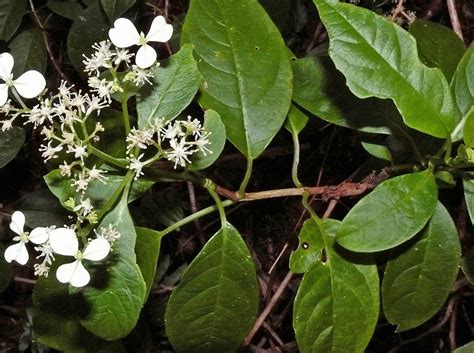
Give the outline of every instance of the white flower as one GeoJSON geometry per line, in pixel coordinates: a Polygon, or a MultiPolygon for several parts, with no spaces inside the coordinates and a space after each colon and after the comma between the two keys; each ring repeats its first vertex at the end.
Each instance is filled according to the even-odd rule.
{"type": "Polygon", "coordinates": [[[166,152],[166,158],[171,161],[175,162],[174,168],[176,168],[178,164],[183,167],[185,167],[186,163],[191,163],[187,156],[194,154],[190,149],[190,145],[187,145],[184,138],[179,141],[178,143],[176,139],[170,140],[171,151],[166,152]]]}
{"type": "Polygon", "coordinates": [[[45,227],[36,228],[29,234],[23,230],[25,223],[25,217],[23,213],[19,211],[13,213],[10,225],[11,230],[18,235],[13,238],[17,243],[8,247],[5,252],[4,256],[6,261],[10,263],[14,260],[21,265],[25,265],[28,261],[29,255],[25,244],[30,241],[36,244],[40,244],[46,242],[48,239],[48,234],[45,227]]]}
{"type": "Polygon", "coordinates": [[[61,265],[57,270],[56,275],[57,279],[62,283],[69,283],[75,287],[82,287],[89,283],[90,279],[90,276],[88,272],[82,264],[83,259],[91,261],[99,261],[105,258],[108,254],[110,250],[110,245],[108,241],[102,238],[92,240],[85,248],[82,252],[79,249],[79,244],[75,233],[72,229],[62,228],[51,231],[50,240],[51,247],[55,253],[66,256],[72,256],[76,259],[74,262],[61,265]]]}
{"type": "Polygon", "coordinates": [[[144,155],[143,153],[138,156],[139,157],[132,156],[126,158],[130,161],[128,168],[129,169],[133,171],[135,171],[135,175],[134,179],[137,180],[140,176],[145,174],[142,172],[142,168],[146,166],[146,162],[142,162],[141,159],[144,155]]]}
{"type": "Polygon", "coordinates": [[[146,36],[143,32],[139,34],[135,26],[130,20],[123,18],[117,19],[114,23],[114,27],[109,30],[109,37],[114,45],[119,48],[126,48],[137,45],[141,46],[136,55],[136,62],[137,66],[143,69],[152,66],[157,57],[156,51],[146,43],[154,41],[157,42],[166,42],[171,38],[173,31],[173,27],[169,24],[167,24],[163,16],[157,16],[153,21],[150,29],[146,36]]]}
{"type": "Polygon", "coordinates": [[[8,53],[2,53],[0,56],[0,78],[5,81],[5,83],[0,84],[0,105],[4,105],[8,99],[8,88],[13,86],[20,95],[25,98],[32,98],[37,96],[42,92],[46,85],[46,81],[42,74],[35,70],[30,70],[22,74],[18,79],[14,80],[13,79],[12,71],[14,63],[14,59],[12,55],[8,53]]]}

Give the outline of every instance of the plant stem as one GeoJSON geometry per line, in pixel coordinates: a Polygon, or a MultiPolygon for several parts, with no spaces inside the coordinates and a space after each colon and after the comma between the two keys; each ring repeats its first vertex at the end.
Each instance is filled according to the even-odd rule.
{"type": "Polygon", "coordinates": [[[113,157],[106,153],[98,149],[92,145],[88,145],[90,150],[95,156],[100,158],[109,164],[117,166],[121,168],[126,169],[128,164],[127,162],[113,157]]]}
{"type": "MultiPolygon", "coordinates": [[[[195,220],[207,215],[211,213],[219,210],[218,205],[214,205],[205,208],[191,215],[184,218],[165,229],[159,232],[161,238],[162,237],[187,224],[195,220]]],[[[223,208],[227,207],[236,203],[238,201],[231,200],[228,200],[221,202],[222,209],[223,208]]]]}
{"type": "Polygon", "coordinates": [[[237,195],[242,198],[245,193],[246,188],[248,184],[252,173],[253,165],[253,159],[247,157],[247,165],[245,174],[239,189],[237,195]]]}
{"type": "Polygon", "coordinates": [[[124,121],[125,133],[127,137],[130,132],[130,120],[128,110],[127,99],[126,94],[124,91],[121,95],[121,99],[123,118],[124,121]]]}
{"type": "Polygon", "coordinates": [[[296,187],[302,187],[303,185],[300,181],[298,177],[298,169],[300,157],[300,147],[299,138],[297,133],[292,133],[293,142],[294,146],[294,154],[292,168],[292,180],[296,187]]]}
{"type": "Polygon", "coordinates": [[[29,110],[28,108],[23,101],[16,90],[13,86],[11,86],[11,90],[13,93],[13,94],[18,102],[19,102],[23,109],[29,110]]]}
{"type": "Polygon", "coordinates": [[[216,205],[218,209],[222,227],[224,227],[227,223],[224,207],[223,208],[222,202],[217,192],[216,191],[216,187],[214,183],[210,182],[210,184],[207,188],[207,189],[209,193],[216,203],[216,205]]]}

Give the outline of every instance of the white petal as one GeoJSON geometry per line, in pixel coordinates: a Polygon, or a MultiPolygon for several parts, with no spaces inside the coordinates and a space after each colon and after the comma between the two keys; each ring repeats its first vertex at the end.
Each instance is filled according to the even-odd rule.
{"type": "Polygon", "coordinates": [[[4,256],[6,261],[10,263],[14,260],[19,263],[19,264],[24,265],[28,262],[29,257],[27,249],[25,245],[25,243],[21,242],[15,244],[8,247],[5,251],[4,256]]]}
{"type": "Polygon", "coordinates": [[[173,32],[173,28],[171,24],[167,24],[163,16],[157,16],[153,21],[150,29],[146,37],[147,41],[151,41],[164,42],[168,41],[171,37],[173,32]]]}
{"type": "Polygon", "coordinates": [[[49,236],[48,228],[41,227],[37,227],[30,232],[29,239],[30,241],[36,244],[41,244],[47,241],[49,236]]]}
{"type": "Polygon", "coordinates": [[[20,95],[25,98],[33,98],[37,96],[45,89],[46,83],[44,76],[39,72],[35,70],[29,70],[21,75],[19,78],[14,81],[13,85],[20,95]]]}
{"type": "Polygon", "coordinates": [[[153,65],[155,63],[157,56],[156,52],[152,47],[148,45],[143,45],[145,46],[141,46],[136,55],[136,65],[140,68],[144,69],[149,67],[153,65]]]}
{"type": "Polygon", "coordinates": [[[8,98],[8,86],[5,84],[0,84],[0,106],[2,106],[7,102],[8,98]]]}
{"type": "Polygon", "coordinates": [[[0,77],[5,79],[6,78],[11,74],[14,63],[14,59],[12,55],[8,53],[4,53],[0,54],[0,77]]]}
{"type": "Polygon", "coordinates": [[[114,23],[114,27],[109,30],[109,37],[113,44],[117,47],[122,48],[126,48],[138,44],[140,37],[139,33],[134,25],[130,20],[123,18],[118,18],[114,23]]]}
{"type": "Polygon", "coordinates": [[[61,265],[57,270],[56,275],[57,279],[62,283],[69,283],[75,287],[81,287],[89,283],[90,279],[90,275],[79,260],[74,261],[76,262],[61,265]]]}
{"type": "Polygon", "coordinates": [[[102,238],[98,238],[93,240],[88,244],[83,253],[83,257],[86,259],[94,261],[98,261],[104,259],[108,254],[110,250],[110,245],[108,241],[106,239],[102,238]]]}
{"type": "Polygon", "coordinates": [[[71,256],[75,256],[78,251],[78,241],[75,233],[73,230],[65,228],[59,228],[51,231],[49,236],[50,242],[51,247],[55,253],[62,255],[71,256]]]}
{"type": "Polygon", "coordinates": [[[10,229],[17,234],[20,235],[24,232],[23,231],[25,223],[25,218],[24,214],[20,211],[16,211],[12,214],[11,218],[10,229]]]}

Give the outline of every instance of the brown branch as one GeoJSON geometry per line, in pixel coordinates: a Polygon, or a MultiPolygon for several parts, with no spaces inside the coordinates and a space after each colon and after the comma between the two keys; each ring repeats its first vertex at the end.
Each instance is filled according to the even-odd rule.
{"type": "Polygon", "coordinates": [[[464,39],[462,30],[458,15],[456,8],[455,0],[446,0],[449,14],[453,30],[461,39],[464,43],[464,39]]]}
{"type": "Polygon", "coordinates": [[[357,196],[362,194],[369,190],[374,188],[380,183],[389,177],[389,169],[384,169],[378,174],[372,174],[366,178],[361,182],[357,183],[345,181],[337,185],[331,186],[324,186],[308,187],[294,188],[278,189],[255,192],[247,192],[240,198],[237,193],[220,186],[216,186],[216,191],[222,196],[237,201],[253,201],[265,199],[292,196],[301,196],[306,192],[312,195],[316,195],[320,196],[322,200],[326,201],[351,196],[357,196]]]}

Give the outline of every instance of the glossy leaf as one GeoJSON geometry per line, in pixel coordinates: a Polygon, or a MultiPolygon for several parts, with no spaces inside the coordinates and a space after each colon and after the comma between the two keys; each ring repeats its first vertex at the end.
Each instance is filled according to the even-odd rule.
{"type": "Polygon", "coordinates": [[[472,107],[466,115],[464,119],[463,119],[465,122],[463,130],[464,131],[463,136],[465,144],[467,148],[474,148],[474,106],[472,107]]]}
{"type": "Polygon", "coordinates": [[[146,296],[146,285],[136,261],[135,249],[136,235],[133,221],[128,210],[127,198],[123,197],[114,209],[108,213],[100,223],[99,228],[111,225],[122,235],[115,241],[113,249],[105,266],[97,269],[91,276],[91,282],[82,292],[89,310],[85,316],[81,317],[80,323],[88,330],[97,336],[107,340],[112,340],[124,337],[134,328],[137,323],[142,306],[146,296]]]}
{"type": "Polygon", "coordinates": [[[4,167],[7,164],[15,157],[23,145],[25,138],[25,133],[23,129],[18,127],[13,127],[13,128],[4,132],[0,131],[0,168],[4,167]]]}
{"type": "Polygon", "coordinates": [[[431,171],[426,171],[399,176],[388,180],[380,184],[369,194],[360,200],[349,212],[344,219],[337,233],[337,243],[349,250],[359,252],[375,252],[392,248],[408,240],[421,230],[428,221],[435,210],[437,201],[437,189],[435,179],[431,171]]]}
{"type": "Polygon", "coordinates": [[[24,213],[26,220],[25,224],[30,228],[43,227],[47,227],[53,225],[57,227],[62,227],[68,223],[67,213],[64,209],[58,202],[57,198],[47,189],[35,191],[27,195],[16,203],[13,209],[21,211],[24,213]]]}
{"type": "Polygon", "coordinates": [[[100,2],[104,11],[107,15],[111,23],[116,19],[119,17],[131,7],[135,4],[136,0],[100,0],[100,2]]]}
{"type": "Polygon", "coordinates": [[[166,312],[166,332],[171,343],[176,352],[235,352],[253,324],[258,307],[258,292],[254,265],[245,243],[236,229],[228,223],[210,239],[198,255],[189,266],[184,274],[181,282],[171,295],[166,312]]]}
{"type": "MultiPolygon", "coordinates": [[[[465,195],[466,206],[472,224],[474,225],[474,179],[472,178],[467,178],[467,177],[463,179],[464,197],[465,195]]],[[[474,178],[474,175],[470,176],[474,178]]]]}
{"type": "Polygon", "coordinates": [[[55,12],[54,13],[71,20],[77,20],[78,15],[82,13],[83,9],[82,5],[80,4],[78,0],[48,0],[47,5],[51,11],[55,12]]]}
{"type": "Polygon", "coordinates": [[[226,140],[226,132],[225,127],[218,113],[212,110],[207,110],[205,113],[203,126],[205,131],[210,133],[208,139],[210,144],[206,146],[210,151],[205,154],[201,151],[193,155],[191,159],[192,163],[187,169],[194,171],[204,169],[210,166],[215,162],[222,152],[224,148],[226,140]]]}
{"type": "Polygon", "coordinates": [[[456,127],[451,136],[453,141],[458,141],[462,139],[463,126],[469,110],[474,106],[474,47],[470,47],[466,52],[459,63],[455,73],[451,82],[451,89],[453,93],[456,107],[456,127]]]}
{"type": "Polygon", "coordinates": [[[192,0],[183,28],[182,43],[194,43],[198,67],[203,76],[204,80],[201,90],[200,104],[207,109],[213,109],[219,113],[227,130],[227,137],[248,159],[254,159],[259,156],[282,126],[290,106],[292,86],[292,76],[288,53],[282,38],[278,30],[257,0],[242,0],[237,3],[233,0],[192,0]]]}
{"type": "Polygon", "coordinates": [[[387,146],[380,144],[365,142],[361,142],[362,145],[365,150],[371,155],[377,158],[388,161],[392,161],[392,158],[390,150],[387,146]]]}
{"type": "Polygon", "coordinates": [[[135,250],[137,258],[137,262],[146,284],[146,295],[148,296],[153,285],[161,246],[161,237],[160,233],[151,229],[137,227],[136,230],[137,237],[136,241],[135,250]]]}
{"type": "Polygon", "coordinates": [[[378,318],[379,305],[378,280],[377,268],[375,264],[366,264],[339,252],[334,240],[338,222],[333,220],[328,220],[321,223],[321,234],[324,240],[326,261],[314,263],[304,275],[295,299],[293,313],[293,325],[295,329],[298,346],[302,353],[353,352],[363,352],[371,338],[378,318]]]}
{"type": "Polygon", "coordinates": [[[92,47],[93,44],[100,41],[108,39],[108,31],[110,26],[107,17],[104,13],[98,0],[96,3],[88,7],[77,16],[70,29],[67,41],[67,51],[69,59],[79,74],[85,76],[83,60],[84,60],[83,54],[89,57],[95,51],[92,47]]]}
{"type": "Polygon", "coordinates": [[[317,222],[312,218],[305,221],[298,235],[299,241],[299,245],[297,249],[291,253],[290,260],[290,270],[295,273],[306,273],[312,265],[321,260],[321,252],[325,245],[323,235],[317,222]]]}
{"type": "Polygon", "coordinates": [[[294,83],[293,100],[300,106],[314,115],[328,122],[341,126],[367,132],[375,133],[390,134],[394,124],[403,125],[400,115],[391,101],[373,98],[367,99],[361,99],[355,96],[347,87],[344,76],[337,70],[326,52],[322,52],[307,57],[295,60],[292,64],[294,75],[294,83]]]}
{"type": "Polygon", "coordinates": [[[8,41],[15,33],[19,27],[21,23],[23,17],[26,11],[26,6],[27,0],[0,0],[0,40],[8,41]]]}
{"type": "Polygon", "coordinates": [[[454,353],[474,353],[474,341],[472,341],[463,346],[459,347],[452,352],[454,353]]]}
{"type": "Polygon", "coordinates": [[[286,120],[284,125],[285,127],[290,133],[298,135],[304,128],[306,125],[309,119],[307,115],[300,110],[296,105],[292,104],[288,113],[288,116],[286,120]]]}
{"type": "Polygon", "coordinates": [[[155,118],[164,118],[168,121],[173,119],[179,115],[191,102],[198,90],[202,77],[198,70],[193,54],[193,45],[183,45],[180,51],[174,55],[166,62],[157,67],[155,71],[155,77],[153,86],[146,89],[138,95],[137,106],[139,127],[144,127],[148,124],[152,123],[155,118]]]}
{"type": "Polygon", "coordinates": [[[430,221],[420,234],[399,256],[387,263],[382,285],[382,297],[385,316],[390,323],[398,326],[397,331],[404,331],[419,326],[438,312],[446,300],[459,272],[459,263],[461,251],[460,243],[456,227],[448,212],[439,201],[437,207],[430,221]]]}
{"type": "Polygon", "coordinates": [[[461,268],[465,276],[471,283],[472,284],[474,284],[474,248],[470,248],[462,257],[461,262],[461,268]]]}
{"type": "Polygon", "coordinates": [[[430,67],[437,67],[443,72],[447,80],[451,80],[456,68],[466,49],[464,43],[454,31],[447,27],[434,22],[418,19],[410,25],[409,32],[415,37],[420,59],[424,64],[430,67]]]}
{"type": "Polygon", "coordinates": [[[10,44],[11,53],[15,60],[15,64],[13,69],[14,77],[17,77],[28,70],[34,69],[43,73],[45,72],[47,60],[47,54],[43,36],[40,30],[36,29],[32,29],[30,30],[26,30],[17,35],[10,44]]]}
{"type": "Polygon", "coordinates": [[[409,127],[433,136],[441,138],[448,137],[454,128],[454,107],[450,90],[445,77],[439,69],[426,67],[418,58],[415,39],[402,28],[383,17],[369,10],[353,5],[330,0],[315,0],[321,18],[329,34],[330,42],[330,55],[336,66],[346,77],[348,86],[355,95],[361,98],[375,97],[392,99],[409,127]]]}

